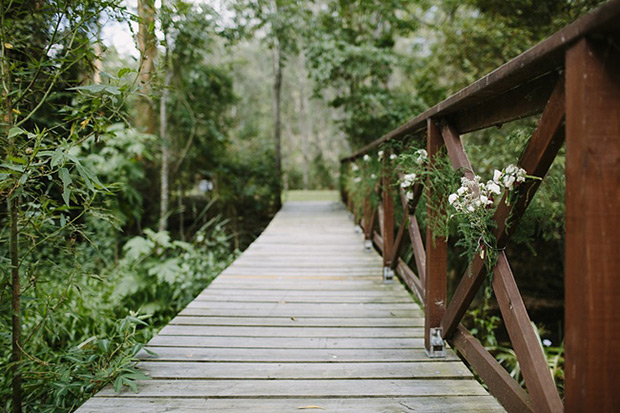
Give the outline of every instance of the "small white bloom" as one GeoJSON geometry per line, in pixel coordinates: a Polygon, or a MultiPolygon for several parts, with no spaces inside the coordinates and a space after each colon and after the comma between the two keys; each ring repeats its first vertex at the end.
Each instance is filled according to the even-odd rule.
{"type": "Polygon", "coordinates": [[[361,182],[361,177],[356,177],[355,179],[354,177],[354,182],[357,183],[361,182]]]}
{"type": "Polygon", "coordinates": [[[502,194],[501,193],[501,189],[500,186],[496,183],[492,181],[489,181],[487,184],[487,190],[491,193],[498,195],[502,194]]]}
{"type": "Polygon", "coordinates": [[[468,190],[468,188],[464,186],[462,186],[457,190],[457,194],[460,196],[464,195],[468,190]]]}
{"type": "Polygon", "coordinates": [[[371,173],[371,179],[375,179],[376,177],[377,176],[373,173],[372,175],[371,173]]]}
{"type": "Polygon", "coordinates": [[[450,205],[452,205],[458,200],[458,196],[455,192],[448,197],[448,201],[450,205]]]}
{"type": "Polygon", "coordinates": [[[383,158],[384,152],[385,151],[381,150],[378,153],[378,158],[381,159],[383,158]]]}
{"type": "Polygon", "coordinates": [[[487,205],[488,205],[489,201],[488,197],[484,195],[480,195],[480,197],[479,199],[482,204],[487,205]]]}
{"type": "Polygon", "coordinates": [[[370,160],[370,156],[367,154],[366,153],[363,157],[363,160],[367,162],[368,161],[370,160]]]}
{"type": "Polygon", "coordinates": [[[471,205],[470,204],[467,208],[468,211],[470,212],[474,212],[475,210],[475,208],[471,205]]]}
{"type": "Polygon", "coordinates": [[[507,166],[505,170],[506,172],[506,174],[515,174],[518,170],[518,168],[513,164],[511,164],[507,166]]]}
{"type": "Polygon", "coordinates": [[[479,198],[474,201],[474,205],[477,207],[480,207],[482,204],[482,202],[480,198],[479,198]]]}
{"type": "Polygon", "coordinates": [[[408,183],[404,181],[402,183],[401,181],[400,187],[403,189],[405,189],[409,187],[408,183]]]}
{"type": "Polygon", "coordinates": [[[353,163],[355,164],[352,164],[352,169],[353,171],[357,171],[359,170],[359,166],[358,168],[357,164],[353,163]]]}
{"type": "Polygon", "coordinates": [[[421,149],[416,151],[416,163],[419,165],[423,164],[428,157],[427,151],[423,149],[421,149]]]}
{"type": "Polygon", "coordinates": [[[406,199],[410,201],[413,200],[413,195],[414,195],[412,191],[408,191],[407,193],[406,191],[406,199]]]}
{"type": "Polygon", "coordinates": [[[395,154],[391,154],[390,156],[390,160],[396,160],[398,156],[395,154]]]}
{"type": "Polygon", "coordinates": [[[544,339],[542,342],[544,346],[549,347],[553,344],[552,343],[549,339],[544,339]]]}
{"type": "Polygon", "coordinates": [[[498,170],[494,170],[493,181],[496,181],[494,182],[499,183],[502,175],[502,172],[498,170]]]}
{"type": "Polygon", "coordinates": [[[505,177],[504,175],[503,182],[504,186],[508,189],[511,189],[515,181],[515,177],[511,175],[506,175],[505,177]]]}

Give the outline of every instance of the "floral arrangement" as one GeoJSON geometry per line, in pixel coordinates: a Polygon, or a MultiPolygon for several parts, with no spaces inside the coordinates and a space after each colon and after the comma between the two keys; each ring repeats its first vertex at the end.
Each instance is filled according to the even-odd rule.
{"type": "Polygon", "coordinates": [[[465,248],[465,253],[470,261],[477,253],[484,262],[489,270],[494,267],[497,259],[497,251],[496,240],[492,230],[495,225],[493,218],[497,201],[504,192],[508,193],[505,201],[509,204],[515,195],[514,189],[521,184],[529,177],[524,169],[511,164],[502,170],[494,170],[493,179],[483,183],[481,177],[477,175],[472,179],[465,177],[461,178],[461,186],[453,193],[449,195],[448,202],[455,212],[450,215],[450,220],[457,220],[458,231],[461,237],[456,244],[465,248]]]}

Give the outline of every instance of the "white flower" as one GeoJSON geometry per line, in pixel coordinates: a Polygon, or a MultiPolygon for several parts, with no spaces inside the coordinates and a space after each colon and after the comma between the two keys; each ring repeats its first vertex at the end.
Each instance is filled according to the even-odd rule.
{"type": "Polygon", "coordinates": [[[501,194],[501,190],[500,186],[496,183],[492,181],[489,181],[487,184],[487,188],[488,192],[498,195],[500,195],[501,194]]]}
{"type": "Polygon", "coordinates": [[[390,160],[396,160],[398,156],[395,154],[391,154],[390,156],[390,160]]]}
{"type": "Polygon", "coordinates": [[[376,177],[377,176],[373,173],[372,175],[371,173],[371,179],[375,179],[376,177]]]}
{"type": "Polygon", "coordinates": [[[416,158],[416,163],[419,165],[423,164],[426,159],[428,158],[428,154],[426,150],[422,149],[420,149],[415,152],[416,158]]]}
{"type": "Polygon", "coordinates": [[[514,164],[511,164],[507,166],[505,170],[506,174],[513,174],[517,173],[518,169],[514,164]]]}
{"type": "Polygon", "coordinates": [[[460,196],[461,196],[467,192],[468,190],[468,188],[464,186],[462,186],[457,190],[457,194],[460,196]]]}
{"type": "Polygon", "coordinates": [[[505,177],[504,175],[503,182],[504,186],[508,189],[511,189],[515,181],[515,177],[511,175],[506,175],[505,177]]]}
{"type": "Polygon", "coordinates": [[[544,339],[542,342],[544,346],[548,347],[552,345],[552,342],[548,339],[544,339]]]}
{"type": "Polygon", "coordinates": [[[450,205],[452,205],[458,200],[458,196],[455,192],[448,197],[448,201],[450,205]]]}
{"type": "Polygon", "coordinates": [[[467,208],[468,211],[473,212],[475,211],[475,208],[471,205],[470,204],[467,208]]]}
{"type": "Polygon", "coordinates": [[[499,183],[502,175],[502,172],[498,170],[494,170],[493,181],[496,181],[494,182],[499,183]]]}
{"type": "Polygon", "coordinates": [[[359,166],[358,168],[357,164],[353,163],[355,164],[352,164],[352,169],[353,171],[357,171],[359,170],[359,166]]]}
{"type": "Polygon", "coordinates": [[[479,199],[482,204],[487,205],[489,204],[489,200],[487,196],[483,195],[482,196],[481,194],[479,199]]]}
{"type": "Polygon", "coordinates": [[[407,174],[403,176],[403,180],[401,184],[401,186],[404,190],[405,189],[413,185],[416,178],[416,174],[414,173],[410,173],[412,174],[407,174]]]}
{"type": "Polygon", "coordinates": [[[366,153],[363,157],[363,160],[367,162],[368,161],[370,160],[370,156],[367,154],[366,153]]]}
{"type": "Polygon", "coordinates": [[[408,191],[407,193],[406,191],[406,199],[410,201],[413,200],[413,195],[414,195],[412,191],[408,191]]]}
{"type": "Polygon", "coordinates": [[[378,153],[378,158],[381,160],[383,158],[384,152],[385,151],[381,150],[378,153]]]}
{"type": "Polygon", "coordinates": [[[356,183],[362,182],[361,181],[361,177],[357,177],[352,180],[356,183]]]}

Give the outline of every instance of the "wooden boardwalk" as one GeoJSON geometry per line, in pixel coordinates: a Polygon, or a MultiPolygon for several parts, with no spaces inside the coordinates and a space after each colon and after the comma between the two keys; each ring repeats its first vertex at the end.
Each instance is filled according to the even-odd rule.
{"type": "Polygon", "coordinates": [[[140,382],[138,394],[126,389],[117,395],[109,386],[87,402],[78,412],[128,411],[135,412],[249,411],[294,412],[309,410],[347,412],[405,412],[437,411],[474,412],[503,411],[495,399],[488,394],[450,349],[446,360],[428,359],[423,350],[423,314],[400,282],[384,286],[381,274],[381,258],[374,252],[366,252],[345,210],[338,202],[287,202],[261,236],[226,270],[149,343],[148,348],[157,353],[156,357],[143,353],[139,365],[153,380],[140,382]]]}

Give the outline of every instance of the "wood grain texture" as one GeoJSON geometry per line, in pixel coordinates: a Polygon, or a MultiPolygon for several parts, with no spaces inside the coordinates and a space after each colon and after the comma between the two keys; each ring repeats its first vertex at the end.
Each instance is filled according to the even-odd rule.
{"type": "Polygon", "coordinates": [[[620,54],[616,44],[602,40],[584,39],[568,51],[566,58],[566,203],[566,296],[566,364],[566,412],[597,411],[618,411],[620,404],[620,355],[619,349],[620,335],[620,239],[617,232],[620,227],[620,77],[620,54]]]}
{"type": "Polygon", "coordinates": [[[338,203],[287,203],[261,236],[205,290],[149,342],[147,348],[154,353],[140,352],[138,367],[153,379],[140,382],[138,394],[124,389],[119,395],[109,386],[80,408],[79,412],[140,411],[298,411],[316,405],[330,411],[442,411],[502,411],[501,407],[481,386],[452,350],[445,359],[427,359],[423,349],[424,314],[400,282],[387,285],[382,284],[382,259],[376,252],[363,250],[363,234],[357,234],[343,207],[338,203]]]}
{"type": "Polygon", "coordinates": [[[94,413],[111,410],[118,412],[126,411],[129,405],[132,413],[197,412],[253,412],[257,411],[268,412],[334,412],[351,413],[408,412],[412,411],[423,413],[450,411],[468,413],[486,413],[497,412],[497,403],[492,396],[433,396],[410,398],[399,397],[389,398],[327,398],[243,399],[191,398],[143,398],[130,396],[125,398],[96,397],[88,401],[79,412],[94,413]]]}

